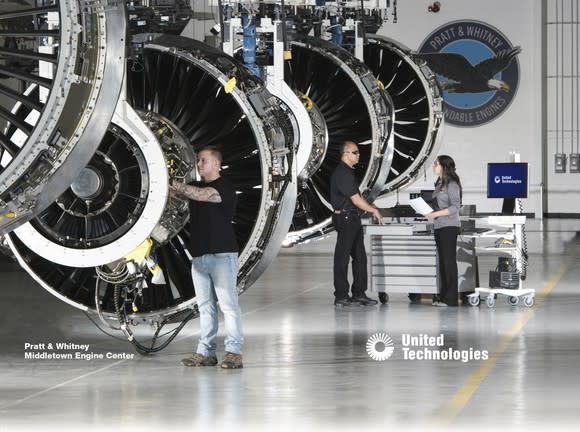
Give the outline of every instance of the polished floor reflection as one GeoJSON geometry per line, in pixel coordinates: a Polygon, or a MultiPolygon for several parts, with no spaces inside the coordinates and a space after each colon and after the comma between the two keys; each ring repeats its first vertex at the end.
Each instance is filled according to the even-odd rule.
{"type": "MultiPolygon", "coordinates": [[[[88,346],[91,353],[134,354],[131,344],[101,334],[82,313],[47,293],[14,264],[4,260],[0,265],[0,431],[43,429],[148,430],[171,427],[177,430],[220,430],[231,427],[242,430],[359,430],[463,428],[486,429],[493,427],[533,430],[573,428],[580,418],[578,410],[580,343],[580,260],[580,220],[532,221],[528,225],[530,264],[525,286],[537,289],[535,307],[509,306],[502,296],[493,307],[433,308],[426,299],[419,305],[410,304],[404,294],[391,294],[389,304],[353,311],[336,311],[332,305],[332,238],[282,251],[258,282],[241,297],[246,340],[243,370],[227,371],[216,368],[191,369],[181,366],[178,360],[189,354],[197,339],[198,323],[193,321],[167,349],[158,354],[125,359],[61,360],[25,359],[25,344],[69,343],[88,346]],[[394,354],[384,362],[371,359],[365,350],[369,336],[382,332],[394,341],[394,354]],[[447,351],[449,356],[486,352],[487,359],[465,361],[409,359],[410,352],[447,351]],[[443,347],[402,347],[402,336],[443,337],[443,347]]],[[[481,272],[485,272],[486,258],[481,257],[481,272]]]]}

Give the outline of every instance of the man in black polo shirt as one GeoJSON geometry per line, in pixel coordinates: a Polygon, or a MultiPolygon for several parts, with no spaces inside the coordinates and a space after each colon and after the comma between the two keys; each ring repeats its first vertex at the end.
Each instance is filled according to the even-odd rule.
{"type": "Polygon", "coordinates": [[[378,304],[376,300],[371,299],[366,296],[367,282],[367,261],[364,243],[364,236],[358,209],[369,212],[379,224],[383,223],[379,210],[364,199],[359,191],[353,168],[359,161],[360,153],[355,143],[348,141],[341,146],[341,161],[331,177],[331,202],[334,211],[332,219],[337,233],[337,240],[334,255],[334,270],[335,306],[339,308],[352,305],[365,306],[378,304]],[[352,257],[353,273],[352,298],[349,297],[348,269],[349,257],[352,257]]]}
{"type": "Polygon", "coordinates": [[[190,227],[192,263],[191,271],[200,315],[200,337],[196,352],[190,357],[182,360],[183,365],[196,367],[217,365],[216,348],[216,339],[218,328],[217,302],[223,312],[226,336],[225,341],[225,356],[220,367],[227,369],[243,368],[242,357],[243,340],[240,309],[238,303],[237,281],[238,265],[238,246],[232,223],[235,211],[236,197],[235,189],[228,179],[220,175],[222,156],[216,148],[209,146],[199,150],[197,168],[204,182],[191,185],[175,182],[170,188],[171,194],[190,199],[190,227]]]}

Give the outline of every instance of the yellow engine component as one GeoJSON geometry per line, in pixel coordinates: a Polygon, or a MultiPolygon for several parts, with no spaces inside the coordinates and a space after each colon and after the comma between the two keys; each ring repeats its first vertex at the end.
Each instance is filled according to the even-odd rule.
{"type": "Polygon", "coordinates": [[[147,238],[144,242],[139,245],[138,247],[125,257],[126,262],[133,261],[139,265],[144,261],[147,256],[149,256],[153,245],[153,242],[151,238],[147,238]]]}
{"type": "Polygon", "coordinates": [[[237,81],[235,77],[232,77],[228,82],[224,84],[224,89],[226,93],[231,93],[236,85],[237,83],[237,81]]]}
{"type": "Polygon", "coordinates": [[[300,98],[303,104],[307,110],[313,109],[312,108],[314,104],[313,101],[308,96],[304,95],[303,94],[300,98]]]}

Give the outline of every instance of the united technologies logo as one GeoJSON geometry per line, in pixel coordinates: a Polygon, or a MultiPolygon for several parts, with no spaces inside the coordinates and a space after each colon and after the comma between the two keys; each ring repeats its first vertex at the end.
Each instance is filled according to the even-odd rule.
{"type": "Polygon", "coordinates": [[[443,92],[445,121],[456,126],[471,127],[490,122],[506,110],[515,96],[519,81],[519,68],[517,56],[521,51],[521,47],[513,47],[507,38],[497,29],[479,21],[462,20],[447,24],[433,31],[422,43],[415,57],[420,61],[424,61],[436,75],[443,92]]]}
{"type": "Polygon", "coordinates": [[[391,338],[387,334],[383,333],[376,333],[369,337],[366,346],[367,354],[374,360],[378,361],[382,361],[386,360],[392,356],[394,349],[394,344],[391,338]]]}
{"type": "MultiPolygon", "coordinates": [[[[489,354],[487,350],[481,350],[471,347],[459,349],[446,345],[444,333],[436,336],[431,336],[427,334],[402,334],[400,343],[403,360],[418,361],[424,360],[447,361],[458,361],[464,363],[474,361],[489,360],[489,354]]],[[[390,358],[395,350],[395,346],[391,337],[385,333],[375,333],[368,338],[366,345],[367,353],[372,360],[379,361],[384,361],[390,358]]]]}

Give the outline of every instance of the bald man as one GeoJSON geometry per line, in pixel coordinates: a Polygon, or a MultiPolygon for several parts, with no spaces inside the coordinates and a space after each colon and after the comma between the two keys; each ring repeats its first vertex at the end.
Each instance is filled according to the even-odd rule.
{"type": "Polygon", "coordinates": [[[333,223],[337,232],[337,240],[334,255],[334,304],[336,308],[342,308],[346,306],[369,306],[376,305],[377,301],[369,298],[366,294],[367,284],[367,260],[362,227],[359,210],[370,212],[377,223],[382,224],[382,218],[378,209],[366,201],[359,192],[358,185],[354,173],[354,166],[359,163],[360,153],[357,145],[353,142],[347,141],[341,147],[341,159],[331,178],[331,203],[333,207],[333,223]],[[353,273],[352,296],[349,296],[348,268],[349,264],[349,258],[352,258],[353,273]]]}

